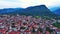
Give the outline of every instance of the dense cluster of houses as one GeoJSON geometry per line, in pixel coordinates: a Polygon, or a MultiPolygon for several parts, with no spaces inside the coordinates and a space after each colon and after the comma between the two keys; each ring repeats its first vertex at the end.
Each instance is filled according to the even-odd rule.
{"type": "MultiPolygon", "coordinates": [[[[52,24],[56,22],[56,20],[54,19],[49,20],[45,19],[40,18],[42,17],[38,18],[30,16],[20,15],[0,15],[0,34],[60,34],[60,29],[52,25],[52,24]]],[[[60,22],[60,20],[57,21],[60,22]]]]}

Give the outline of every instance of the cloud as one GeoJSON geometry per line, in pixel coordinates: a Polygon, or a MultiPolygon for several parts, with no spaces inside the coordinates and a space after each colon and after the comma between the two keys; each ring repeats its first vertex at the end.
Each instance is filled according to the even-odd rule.
{"type": "Polygon", "coordinates": [[[48,7],[51,6],[60,6],[60,0],[45,0],[44,5],[45,3],[48,7]]]}
{"type": "Polygon", "coordinates": [[[20,3],[18,2],[19,3],[15,2],[5,1],[0,1],[0,8],[12,8],[17,7],[21,7],[20,3]]]}
{"type": "Polygon", "coordinates": [[[0,8],[12,8],[21,7],[25,8],[30,6],[34,6],[44,4],[48,7],[56,6],[60,6],[60,0],[0,0],[0,8]]]}

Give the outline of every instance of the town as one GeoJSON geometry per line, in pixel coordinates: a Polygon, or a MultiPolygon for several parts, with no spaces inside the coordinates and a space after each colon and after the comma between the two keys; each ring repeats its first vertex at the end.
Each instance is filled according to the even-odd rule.
{"type": "MultiPolygon", "coordinates": [[[[41,17],[37,17],[39,16],[35,17],[31,16],[20,15],[16,14],[18,15],[0,15],[0,34],[60,34],[60,28],[53,26],[53,24],[57,22],[60,23],[60,20],[52,19],[48,20],[50,19],[44,19],[41,17]]],[[[60,26],[59,25],[59,27],[60,27],[60,26]]]]}

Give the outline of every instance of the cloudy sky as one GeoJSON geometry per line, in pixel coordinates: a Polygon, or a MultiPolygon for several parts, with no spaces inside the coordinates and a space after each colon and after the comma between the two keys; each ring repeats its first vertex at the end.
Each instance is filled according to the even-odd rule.
{"type": "Polygon", "coordinates": [[[60,6],[60,0],[0,0],[0,8],[13,8],[20,7],[25,8],[31,6],[42,5],[43,4],[47,6],[48,8],[51,7],[55,7],[53,6],[57,7],[60,6]]]}

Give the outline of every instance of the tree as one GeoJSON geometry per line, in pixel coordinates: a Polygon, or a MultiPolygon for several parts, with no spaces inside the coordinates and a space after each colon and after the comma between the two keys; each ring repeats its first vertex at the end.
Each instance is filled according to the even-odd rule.
{"type": "Polygon", "coordinates": [[[53,27],[54,26],[58,28],[60,28],[60,23],[56,22],[58,23],[53,23],[53,27]]]}

